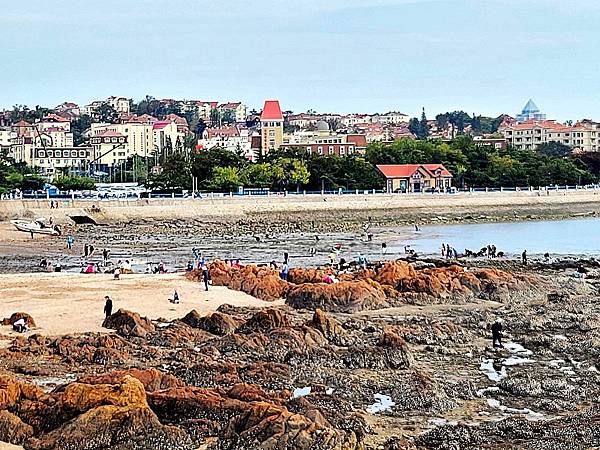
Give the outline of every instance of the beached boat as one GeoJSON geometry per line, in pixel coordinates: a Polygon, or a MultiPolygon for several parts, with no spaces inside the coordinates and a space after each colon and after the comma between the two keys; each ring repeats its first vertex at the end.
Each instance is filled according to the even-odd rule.
{"type": "Polygon", "coordinates": [[[39,219],[35,221],[25,220],[10,220],[17,230],[30,233],[43,234],[57,236],[61,234],[60,228],[57,226],[50,226],[44,223],[43,220],[39,219]]]}

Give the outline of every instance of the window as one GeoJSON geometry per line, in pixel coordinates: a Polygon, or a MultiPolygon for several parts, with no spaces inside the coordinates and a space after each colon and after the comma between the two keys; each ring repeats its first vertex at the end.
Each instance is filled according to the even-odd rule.
{"type": "Polygon", "coordinates": [[[354,146],[350,145],[352,146],[349,146],[349,152],[352,152],[354,150],[354,146]]]}
{"type": "Polygon", "coordinates": [[[307,146],[306,148],[307,152],[310,152],[311,150],[311,146],[307,146]]]}
{"type": "Polygon", "coordinates": [[[45,151],[41,150],[38,152],[38,156],[41,157],[45,157],[46,155],[45,156],[45,151]]]}
{"type": "Polygon", "coordinates": [[[340,155],[344,155],[345,153],[345,146],[341,145],[343,146],[340,146],[339,151],[340,155]]]}
{"type": "Polygon", "coordinates": [[[62,152],[60,151],[56,151],[55,153],[55,157],[60,158],[62,156],[62,152]]]}
{"type": "Polygon", "coordinates": [[[318,154],[321,155],[323,154],[323,148],[324,147],[320,146],[318,148],[318,154]]]}
{"type": "Polygon", "coordinates": [[[328,153],[331,154],[329,155],[334,154],[334,146],[329,146],[328,149],[328,153]]]}

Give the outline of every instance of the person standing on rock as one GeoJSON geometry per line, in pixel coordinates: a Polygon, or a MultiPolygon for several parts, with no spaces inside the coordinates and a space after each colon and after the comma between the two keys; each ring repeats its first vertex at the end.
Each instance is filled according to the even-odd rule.
{"type": "Polygon", "coordinates": [[[496,347],[503,348],[502,342],[501,341],[502,333],[501,333],[503,328],[501,323],[501,319],[499,318],[492,324],[491,328],[492,332],[493,347],[496,348],[496,347]]]}
{"type": "Polygon", "coordinates": [[[284,281],[287,281],[288,277],[289,270],[289,266],[287,260],[283,263],[280,274],[280,278],[284,281]]]}
{"type": "Polygon", "coordinates": [[[112,313],[112,308],[113,306],[111,298],[109,296],[105,296],[105,304],[104,309],[105,317],[108,318],[112,313]]]}
{"type": "Polygon", "coordinates": [[[105,248],[102,253],[104,265],[106,266],[107,264],[110,252],[109,250],[105,248]]]}
{"type": "Polygon", "coordinates": [[[87,257],[89,254],[89,245],[86,243],[85,242],[84,249],[84,257],[87,257]]]}
{"type": "Polygon", "coordinates": [[[525,249],[522,253],[522,263],[523,265],[527,265],[527,250],[525,249]]]}
{"type": "Polygon", "coordinates": [[[67,249],[70,250],[71,250],[74,242],[74,239],[72,235],[70,233],[67,237],[66,241],[67,249]]]}

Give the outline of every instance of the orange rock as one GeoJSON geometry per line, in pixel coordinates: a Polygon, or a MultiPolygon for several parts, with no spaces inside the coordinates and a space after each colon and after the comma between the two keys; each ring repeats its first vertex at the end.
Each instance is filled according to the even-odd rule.
{"type": "Polygon", "coordinates": [[[32,328],[36,326],[34,320],[28,313],[22,312],[16,312],[11,315],[10,318],[4,318],[1,323],[2,325],[7,326],[12,326],[17,320],[24,319],[28,327],[32,328]]]}
{"type": "Polygon", "coordinates": [[[382,290],[378,289],[365,281],[344,281],[334,284],[304,284],[293,287],[287,295],[286,304],[297,309],[314,309],[319,308],[325,311],[346,312],[353,312],[368,309],[376,309],[388,307],[389,305],[382,290]]]}
{"type": "Polygon", "coordinates": [[[129,375],[125,375],[119,384],[86,384],[77,382],[67,385],[62,394],[61,399],[63,406],[76,411],[83,412],[102,405],[127,406],[147,407],[146,395],[144,385],[138,380],[129,375]]]}
{"type": "Polygon", "coordinates": [[[98,384],[120,384],[124,382],[127,376],[133,377],[142,383],[146,391],[151,392],[158,390],[184,386],[183,381],[170,374],[166,374],[154,368],[150,368],[141,370],[136,368],[126,370],[114,371],[99,375],[87,375],[77,380],[78,383],[97,385],[98,384]]]}

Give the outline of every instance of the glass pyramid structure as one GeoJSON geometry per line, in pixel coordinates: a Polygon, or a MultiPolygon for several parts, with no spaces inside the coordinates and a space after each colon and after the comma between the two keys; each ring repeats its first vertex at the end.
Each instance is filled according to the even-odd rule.
{"type": "Polygon", "coordinates": [[[542,113],[535,103],[530,99],[523,108],[521,113],[516,116],[516,122],[524,122],[528,120],[546,120],[546,115],[542,113]]]}

